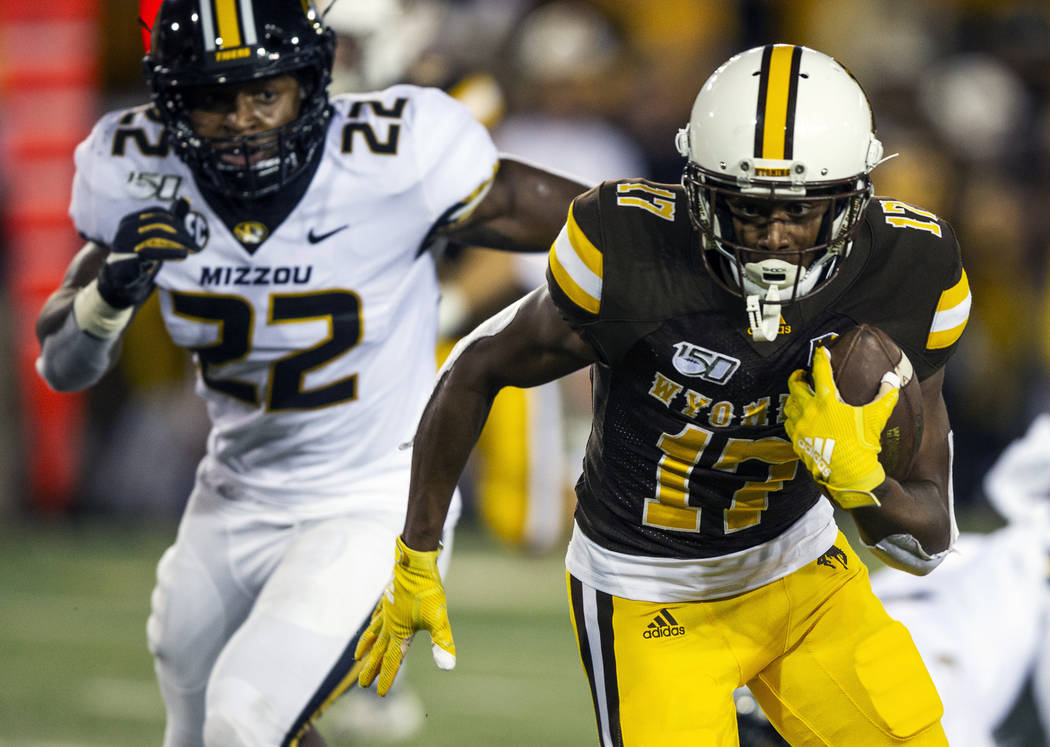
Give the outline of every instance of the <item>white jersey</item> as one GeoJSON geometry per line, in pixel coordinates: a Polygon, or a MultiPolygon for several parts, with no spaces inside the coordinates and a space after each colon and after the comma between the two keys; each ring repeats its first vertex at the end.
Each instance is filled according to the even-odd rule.
{"type": "Polygon", "coordinates": [[[82,236],[109,245],[124,214],[185,196],[192,206],[186,223],[205,246],[184,261],[165,263],[156,278],[165,325],[175,343],[194,352],[198,365],[197,391],[206,400],[212,424],[207,446],[209,461],[245,486],[277,492],[281,500],[297,501],[318,493],[335,495],[354,481],[406,466],[410,453],[397,448],[411,437],[434,380],[438,288],[433,257],[422,245],[433,225],[463,215],[479,201],[496,170],[497,152],[487,132],[462,105],[436,89],[396,86],[381,92],[337,96],[320,165],[304,195],[270,236],[262,222],[244,221],[228,227],[202,196],[187,167],[164,145],[161,126],[146,107],[107,114],[77,149],[71,216],[82,236]]]}

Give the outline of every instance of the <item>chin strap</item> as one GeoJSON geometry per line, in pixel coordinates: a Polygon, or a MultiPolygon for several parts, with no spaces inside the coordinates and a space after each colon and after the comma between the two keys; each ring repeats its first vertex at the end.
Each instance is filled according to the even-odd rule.
{"type": "Polygon", "coordinates": [[[746,296],[746,308],[753,339],[757,341],[773,341],[779,332],[781,311],[780,294],[777,287],[771,285],[768,289],[765,299],[761,300],[757,294],[746,296]]]}

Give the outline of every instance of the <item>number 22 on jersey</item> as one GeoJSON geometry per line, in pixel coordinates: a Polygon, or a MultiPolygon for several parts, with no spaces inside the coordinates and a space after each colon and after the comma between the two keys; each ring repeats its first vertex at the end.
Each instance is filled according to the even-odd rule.
{"type": "Polygon", "coordinates": [[[217,326],[218,338],[214,343],[195,349],[201,368],[202,379],[208,387],[252,405],[263,403],[268,411],[314,409],[357,398],[357,375],[353,374],[313,389],[304,389],[306,375],[330,363],[358,344],[362,337],[361,304],[358,294],[347,290],[329,290],[309,293],[269,295],[268,325],[321,321],[328,322],[328,336],[313,346],[293,352],[271,363],[264,394],[253,382],[217,377],[214,372],[215,367],[245,359],[253,349],[254,307],[241,296],[172,292],[172,308],[175,314],[199,322],[217,326]]]}

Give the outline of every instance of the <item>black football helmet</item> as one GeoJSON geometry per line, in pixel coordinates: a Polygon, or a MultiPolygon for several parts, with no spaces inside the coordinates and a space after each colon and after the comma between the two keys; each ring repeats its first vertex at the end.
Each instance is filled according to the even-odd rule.
{"type": "Polygon", "coordinates": [[[333,62],[334,34],[323,24],[322,15],[310,0],[164,0],[152,29],[150,50],[144,59],[145,74],[171,146],[202,184],[232,198],[248,199],[274,193],[305,170],[323,142],[331,113],[327,92],[333,62]],[[231,138],[205,138],[195,133],[190,120],[189,94],[195,87],[242,83],[283,74],[295,75],[303,91],[298,118],[274,131],[231,138]]]}

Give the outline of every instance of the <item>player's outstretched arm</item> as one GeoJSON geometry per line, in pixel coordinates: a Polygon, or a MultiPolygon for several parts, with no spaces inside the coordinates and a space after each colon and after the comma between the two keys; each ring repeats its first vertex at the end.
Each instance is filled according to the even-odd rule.
{"type": "Polygon", "coordinates": [[[591,186],[571,178],[504,156],[501,161],[489,192],[469,217],[441,232],[453,240],[466,245],[522,252],[544,252],[548,250],[564,223],[570,201],[591,186]]]}
{"type": "Polygon", "coordinates": [[[90,240],[71,262],[61,285],[49,298],[38,316],[36,330],[42,351],[36,369],[49,385],[60,391],[76,391],[92,385],[113,365],[119,353],[119,342],[135,311],[153,291],[153,280],[163,261],[178,261],[199,249],[184,225],[189,206],[188,200],[180,199],[169,208],[154,207],[128,214],[121,220],[111,250],[90,240]]]}
{"type": "Polygon", "coordinates": [[[393,578],[354,654],[364,661],[359,677],[360,686],[368,686],[378,677],[377,691],[382,695],[389,691],[414,632],[423,629],[431,633],[436,664],[446,670],[454,665],[455,649],[448,620],[445,595],[436,563],[442,529],[455,486],[483,426],[497,391],[506,386],[529,387],[552,381],[595,361],[594,351],[565,323],[545,287],[541,287],[479,326],[456,346],[439,375],[439,381],[423,413],[415,438],[409,499],[404,531],[398,541],[393,578]]]}

